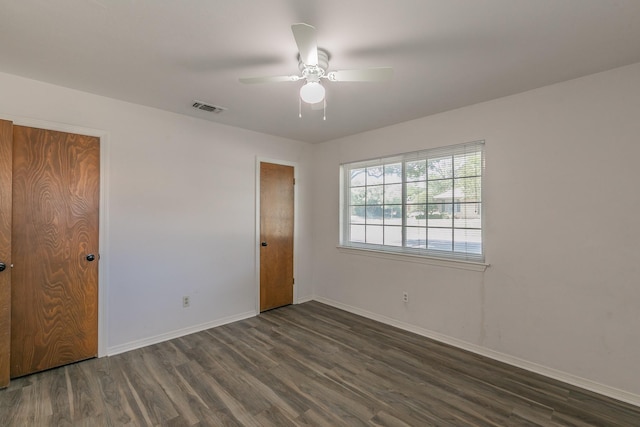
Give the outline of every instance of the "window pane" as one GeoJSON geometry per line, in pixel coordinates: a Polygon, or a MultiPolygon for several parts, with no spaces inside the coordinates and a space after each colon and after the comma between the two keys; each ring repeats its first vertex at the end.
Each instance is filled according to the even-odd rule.
{"type": "Polygon", "coordinates": [[[359,187],[355,188],[351,188],[350,191],[351,194],[350,199],[350,204],[353,205],[364,205],[365,203],[365,187],[359,187]]]}
{"type": "Polygon", "coordinates": [[[482,235],[481,230],[476,230],[454,229],[454,238],[455,242],[454,249],[457,253],[458,252],[477,254],[482,254],[482,235]]]}
{"type": "Polygon", "coordinates": [[[455,177],[475,176],[480,176],[482,171],[482,157],[480,152],[473,152],[471,153],[467,153],[455,156],[454,163],[455,177]]]}
{"type": "Polygon", "coordinates": [[[406,186],[407,195],[406,198],[406,203],[411,204],[426,203],[426,182],[422,181],[423,182],[417,182],[407,183],[406,186]]]}
{"type": "Polygon", "coordinates": [[[358,169],[351,169],[350,172],[350,185],[351,187],[360,186],[364,186],[365,184],[365,177],[366,169],[364,168],[360,168],[358,169]]]}
{"type": "Polygon", "coordinates": [[[426,160],[421,160],[417,161],[412,161],[406,162],[406,181],[410,182],[415,181],[426,180],[426,160]]]}
{"type": "Polygon", "coordinates": [[[445,180],[428,181],[429,203],[452,203],[454,196],[460,196],[459,191],[457,192],[452,191],[453,189],[453,180],[445,180]]]}
{"type": "Polygon", "coordinates": [[[402,205],[390,205],[392,206],[384,205],[384,224],[389,225],[402,225],[402,205]]]}
{"type": "Polygon", "coordinates": [[[452,251],[453,242],[452,241],[452,233],[451,229],[429,228],[427,232],[428,238],[428,249],[446,251],[452,251]]]}
{"type": "Polygon", "coordinates": [[[426,226],[426,205],[408,205],[406,208],[406,226],[426,226]]]}
{"type": "Polygon", "coordinates": [[[402,163],[395,163],[393,164],[385,165],[385,173],[384,182],[387,184],[398,183],[402,183],[402,163]]]}
{"type": "Polygon", "coordinates": [[[450,218],[452,210],[451,203],[431,203],[427,205],[427,211],[429,215],[430,215],[435,219],[439,219],[438,216],[442,218],[446,219],[450,218]]]}
{"type": "Polygon", "coordinates": [[[365,207],[363,206],[356,206],[350,208],[350,223],[355,224],[363,224],[365,221],[365,207]]]}
{"type": "Polygon", "coordinates": [[[402,226],[384,226],[384,244],[392,246],[402,246],[402,226]]]}
{"type": "Polygon", "coordinates": [[[444,157],[429,159],[427,164],[428,174],[428,179],[436,179],[451,178],[453,175],[453,159],[451,156],[444,157]]]}
{"type": "Polygon", "coordinates": [[[366,206],[366,224],[383,224],[383,206],[366,206]]]}
{"type": "Polygon", "coordinates": [[[402,204],[402,184],[394,184],[390,185],[384,185],[384,204],[402,204]]]}
{"type": "Polygon", "coordinates": [[[462,197],[460,201],[473,202],[481,201],[481,177],[473,177],[471,178],[466,178],[456,179],[454,182],[454,186],[456,189],[456,193],[459,193],[462,197]]]}
{"type": "Polygon", "coordinates": [[[366,243],[377,244],[383,244],[383,226],[376,226],[366,225],[366,243]]]}
{"type": "Polygon", "coordinates": [[[365,226],[363,225],[351,225],[350,228],[350,241],[355,242],[359,242],[364,243],[365,241],[365,226]]]}
{"type": "Polygon", "coordinates": [[[479,203],[462,203],[458,205],[460,211],[455,214],[455,218],[453,223],[455,228],[475,228],[480,229],[482,224],[481,223],[480,211],[481,207],[479,203]]]}
{"type": "Polygon", "coordinates": [[[382,184],[383,182],[384,170],[383,166],[376,166],[374,167],[368,167],[366,174],[366,185],[371,185],[382,184]]]}
{"type": "Polygon", "coordinates": [[[428,226],[431,227],[447,227],[451,228],[453,224],[453,215],[447,212],[447,208],[452,209],[452,204],[444,205],[444,210],[442,203],[437,205],[428,205],[427,212],[428,212],[427,216],[428,226]]]}
{"type": "Polygon", "coordinates": [[[383,205],[383,188],[382,184],[377,186],[366,186],[366,205],[383,205]]]}
{"type": "Polygon", "coordinates": [[[437,204],[430,204],[428,208],[435,209],[431,212],[434,217],[439,216],[446,219],[449,219],[453,217],[455,213],[454,204],[452,203],[439,203],[437,204]]]}
{"type": "Polygon", "coordinates": [[[407,227],[406,232],[406,247],[415,248],[421,248],[426,249],[426,228],[422,227],[407,227]]]}

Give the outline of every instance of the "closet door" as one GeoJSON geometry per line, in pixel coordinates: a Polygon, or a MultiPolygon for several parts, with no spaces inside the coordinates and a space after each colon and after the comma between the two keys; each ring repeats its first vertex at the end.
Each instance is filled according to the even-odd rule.
{"type": "Polygon", "coordinates": [[[99,152],[99,138],[19,126],[13,126],[13,206],[12,245],[11,338],[11,378],[97,356],[98,288],[99,152]]]}
{"type": "Polygon", "coordinates": [[[261,241],[260,252],[260,311],[264,311],[293,303],[294,237],[294,168],[290,166],[261,162],[260,167],[260,237],[261,241]]]}
{"type": "Polygon", "coordinates": [[[11,302],[11,221],[12,213],[11,209],[12,203],[12,149],[13,129],[12,122],[0,120],[0,271],[0,308],[0,388],[6,387],[9,383],[10,361],[10,334],[11,302]]]}

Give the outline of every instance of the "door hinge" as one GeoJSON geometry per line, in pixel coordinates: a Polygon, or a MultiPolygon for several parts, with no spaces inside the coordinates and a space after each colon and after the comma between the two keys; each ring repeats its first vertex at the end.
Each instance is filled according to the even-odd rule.
{"type": "Polygon", "coordinates": [[[293,185],[297,184],[296,183],[296,181],[294,177],[293,179],[293,185]]]}
{"type": "Polygon", "coordinates": [[[293,278],[292,281],[293,284],[295,284],[295,278],[293,278]]]}

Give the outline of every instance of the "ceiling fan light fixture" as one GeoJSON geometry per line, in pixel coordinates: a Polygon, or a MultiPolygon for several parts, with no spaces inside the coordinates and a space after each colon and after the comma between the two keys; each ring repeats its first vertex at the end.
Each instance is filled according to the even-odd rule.
{"type": "Polygon", "coordinates": [[[315,82],[311,81],[302,86],[300,90],[300,97],[305,103],[312,104],[318,103],[324,100],[325,94],[325,89],[319,82],[315,82]]]}

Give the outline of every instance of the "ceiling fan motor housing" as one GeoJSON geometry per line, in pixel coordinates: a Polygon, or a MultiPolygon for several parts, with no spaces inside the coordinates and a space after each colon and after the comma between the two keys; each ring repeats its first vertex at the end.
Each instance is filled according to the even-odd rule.
{"type": "Polygon", "coordinates": [[[318,65],[308,65],[303,63],[300,58],[300,55],[298,55],[299,63],[299,69],[303,75],[305,77],[314,75],[318,75],[318,79],[324,75],[325,75],[328,68],[329,60],[329,55],[327,51],[318,47],[317,51],[318,61],[318,65]]]}

